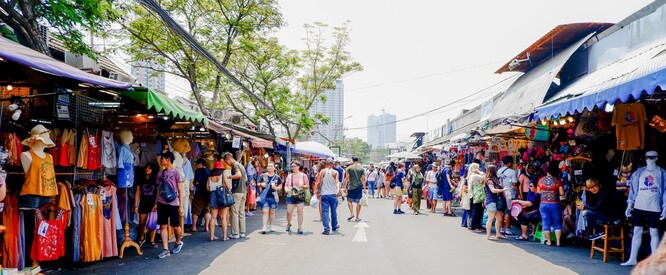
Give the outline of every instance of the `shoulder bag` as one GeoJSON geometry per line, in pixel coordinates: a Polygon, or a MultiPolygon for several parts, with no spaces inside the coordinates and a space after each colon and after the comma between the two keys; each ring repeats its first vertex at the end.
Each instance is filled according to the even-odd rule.
{"type": "Polygon", "coordinates": [[[226,207],[231,206],[235,203],[234,200],[232,192],[227,188],[225,184],[221,185],[223,186],[217,188],[215,192],[216,192],[218,205],[221,206],[226,207]]]}
{"type": "Polygon", "coordinates": [[[161,179],[160,188],[160,196],[168,203],[172,202],[178,198],[177,194],[172,186],[167,182],[166,177],[163,171],[163,175],[161,179]]]}

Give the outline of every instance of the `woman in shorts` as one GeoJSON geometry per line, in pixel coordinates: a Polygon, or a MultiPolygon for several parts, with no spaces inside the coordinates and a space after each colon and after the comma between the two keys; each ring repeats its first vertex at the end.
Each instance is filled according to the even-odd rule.
{"type": "Polygon", "coordinates": [[[303,234],[302,226],[303,222],[303,212],[304,200],[295,198],[291,195],[294,190],[299,191],[309,187],[309,183],[308,176],[303,172],[302,168],[302,164],[298,161],[293,161],[291,165],[292,172],[287,177],[285,183],[285,190],[289,193],[286,199],[287,207],[287,226],[286,231],[291,233],[291,219],[293,215],[294,208],[298,209],[297,210],[298,220],[298,225],[297,234],[303,234]]]}
{"type": "Polygon", "coordinates": [[[274,163],[270,162],[267,166],[267,172],[259,176],[258,186],[262,188],[262,189],[269,188],[266,198],[262,202],[257,204],[262,208],[263,215],[262,216],[262,228],[261,233],[265,235],[267,231],[274,232],[275,230],[274,224],[275,222],[275,212],[278,207],[278,191],[282,182],[281,178],[276,172],[274,163]]]}
{"type": "Polygon", "coordinates": [[[499,239],[506,239],[507,237],[501,234],[502,223],[504,219],[504,212],[506,209],[505,203],[500,202],[498,206],[498,200],[506,201],[503,196],[502,193],[508,190],[508,188],[501,188],[497,176],[497,167],[494,165],[489,165],[486,169],[486,175],[484,180],[485,184],[485,191],[486,195],[485,206],[488,213],[488,219],[486,225],[486,231],[487,239],[495,241],[499,239]],[[495,220],[496,236],[491,236],[492,229],[492,225],[495,220]]]}
{"type": "MultiPolygon", "coordinates": [[[[144,167],[145,177],[138,180],[135,197],[135,213],[139,214],[139,226],[138,230],[139,234],[139,246],[143,246],[146,240],[145,238],[147,218],[150,213],[156,211],[154,208],[157,198],[157,184],[156,177],[157,171],[153,164],[149,164],[144,167]]],[[[158,247],[154,241],[156,234],[156,230],[149,230],[149,239],[151,248],[158,247]]]]}
{"type": "Polygon", "coordinates": [[[228,231],[228,217],[230,207],[221,205],[218,204],[218,198],[217,189],[226,186],[226,188],[231,189],[232,187],[231,180],[222,176],[225,170],[225,165],[220,161],[214,162],[214,167],[211,171],[208,180],[207,188],[211,195],[210,205],[211,215],[211,221],[209,225],[210,242],[219,239],[215,234],[215,226],[218,214],[219,213],[221,221],[221,229],[223,237],[223,241],[229,240],[227,231],[228,231]]]}

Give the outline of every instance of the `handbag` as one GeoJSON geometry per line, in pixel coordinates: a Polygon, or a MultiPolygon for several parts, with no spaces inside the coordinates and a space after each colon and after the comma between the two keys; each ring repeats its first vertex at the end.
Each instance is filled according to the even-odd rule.
{"type": "Polygon", "coordinates": [[[294,187],[293,186],[290,192],[291,192],[291,197],[296,200],[305,200],[305,190],[294,187]]]}
{"type": "Polygon", "coordinates": [[[225,207],[231,206],[235,203],[234,200],[233,196],[231,192],[226,186],[223,186],[216,189],[217,199],[218,205],[225,207]]]}
{"type": "Polygon", "coordinates": [[[157,213],[155,210],[148,215],[146,223],[146,229],[149,230],[155,230],[159,229],[159,225],[157,223],[157,213]]]}
{"type": "Polygon", "coordinates": [[[160,196],[168,203],[172,202],[178,197],[173,187],[166,181],[166,177],[164,175],[161,180],[160,189],[160,196]]]}
{"type": "Polygon", "coordinates": [[[262,190],[259,195],[259,196],[256,201],[257,204],[262,205],[265,201],[271,188],[272,187],[268,186],[262,190]]]}

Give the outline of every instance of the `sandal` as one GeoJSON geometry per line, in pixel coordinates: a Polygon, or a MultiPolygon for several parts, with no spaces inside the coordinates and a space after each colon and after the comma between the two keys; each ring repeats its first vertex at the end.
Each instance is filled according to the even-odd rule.
{"type": "Polygon", "coordinates": [[[220,240],[219,239],[218,237],[213,237],[213,239],[210,239],[211,242],[216,240],[220,240]]]}
{"type": "Polygon", "coordinates": [[[492,237],[488,237],[487,239],[493,241],[497,241],[497,238],[494,236],[490,236],[492,237]]]}
{"type": "Polygon", "coordinates": [[[157,244],[155,242],[151,242],[150,244],[150,248],[157,248],[157,244]]]}
{"type": "Polygon", "coordinates": [[[497,239],[508,239],[507,236],[503,235],[501,235],[497,237],[499,238],[497,239]]]}
{"type": "Polygon", "coordinates": [[[515,238],[517,240],[528,240],[528,237],[523,237],[522,235],[515,238]]]}
{"type": "Polygon", "coordinates": [[[360,219],[355,219],[355,222],[360,222],[362,220],[360,219]]]}
{"type": "Polygon", "coordinates": [[[347,218],[347,221],[351,221],[354,217],[355,216],[351,216],[347,218]]]}

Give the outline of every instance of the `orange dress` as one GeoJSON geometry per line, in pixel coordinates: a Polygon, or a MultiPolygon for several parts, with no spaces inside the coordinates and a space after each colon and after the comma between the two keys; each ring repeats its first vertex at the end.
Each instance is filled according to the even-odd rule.
{"type": "Polygon", "coordinates": [[[68,140],[67,139],[68,147],[68,155],[69,165],[71,166],[75,166],[76,164],[76,160],[77,154],[75,144],[77,133],[76,129],[72,129],[71,131],[70,129],[70,134],[68,140]]]}
{"type": "Polygon", "coordinates": [[[88,193],[84,196],[83,196],[81,201],[82,209],[82,248],[82,262],[88,262],[97,261],[101,260],[102,252],[102,203],[98,194],[88,193]]]}
{"type": "Polygon", "coordinates": [[[77,163],[77,167],[83,169],[87,170],[88,168],[88,136],[85,132],[82,136],[81,143],[80,141],[77,163]]]}
{"type": "Polygon", "coordinates": [[[56,181],[54,165],[52,156],[48,154],[43,158],[40,157],[31,150],[28,152],[31,154],[32,158],[28,171],[25,176],[25,181],[20,194],[21,196],[26,195],[35,195],[49,197],[58,195],[58,191],[56,181]]]}
{"type": "Polygon", "coordinates": [[[18,243],[20,231],[19,217],[18,200],[16,195],[8,194],[4,200],[5,208],[2,213],[3,223],[6,227],[5,233],[2,236],[4,240],[2,250],[2,267],[7,268],[19,268],[19,252],[18,243]]]}

